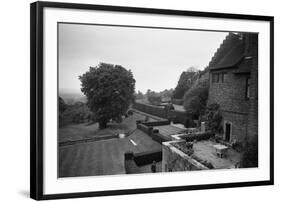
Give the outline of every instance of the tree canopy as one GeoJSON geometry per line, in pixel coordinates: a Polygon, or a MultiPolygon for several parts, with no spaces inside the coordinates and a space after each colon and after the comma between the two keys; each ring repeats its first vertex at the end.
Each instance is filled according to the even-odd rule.
{"type": "Polygon", "coordinates": [[[132,72],[119,65],[108,64],[104,63],[100,63],[97,67],[90,67],[88,71],[79,77],[81,84],[81,90],[86,96],[88,101],[88,105],[90,109],[95,115],[96,120],[99,122],[99,128],[105,128],[110,119],[119,120],[125,114],[133,100],[134,100],[135,82],[132,72]]]}
{"type": "Polygon", "coordinates": [[[196,116],[199,116],[203,114],[206,108],[207,101],[208,97],[209,83],[209,79],[203,78],[199,78],[194,85],[185,93],[184,98],[184,107],[187,112],[192,114],[196,116]]]}
{"type": "Polygon", "coordinates": [[[178,99],[182,99],[186,91],[189,90],[194,83],[198,77],[198,70],[196,68],[192,67],[191,67],[186,71],[182,72],[179,79],[176,87],[173,93],[173,98],[178,99]]]}

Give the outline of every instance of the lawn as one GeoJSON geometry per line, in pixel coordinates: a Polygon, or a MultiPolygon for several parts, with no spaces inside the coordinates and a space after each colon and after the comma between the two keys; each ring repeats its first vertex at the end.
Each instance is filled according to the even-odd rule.
{"type": "MultiPolygon", "coordinates": [[[[153,140],[145,133],[137,129],[130,135],[122,139],[115,138],[106,140],[102,140],[84,143],[77,143],[72,145],[60,146],[59,149],[59,177],[89,176],[102,175],[125,174],[124,161],[124,154],[130,151],[135,153],[156,150],[161,150],[161,145],[153,140]]],[[[127,118],[120,124],[110,123],[106,129],[100,130],[98,128],[98,124],[82,124],[70,125],[59,129],[59,142],[68,141],[72,141],[79,140],[96,136],[107,135],[119,133],[124,133],[136,129],[136,120],[144,119],[146,117],[135,112],[134,115],[127,118]]]]}
{"type": "Polygon", "coordinates": [[[82,143],[66,146],[59,147],[59,177],[89,176],[102,175],[125,174],[124,161],[124,154],[129,151],[134,152],[140,152],[156,150],[161,150],[161,144],[154,141],[146,134],[139,130],[136,130],[133,134],[123,139],[114,139],[104,140],[86,143],[82,143]]]}
{"type": "Polygon", "coordinates": [[[108,127],[106,129],[100,130],[97,123],[92,124],[86,123],[69,125],[61,128],[59,128],[59,138],[58,136],[59,142],[62,142],[79,140],[87,138],[91,138],[95,136],[109,135],[113,135],[117,133],[126,133],[135,129],[136,127],[136,120],[144,120],[145,118],[146,117],[137,113],[133,113],[135,114],[124,119],[122,123],[118,124],[113,122],[108,123],[108,127]]]}

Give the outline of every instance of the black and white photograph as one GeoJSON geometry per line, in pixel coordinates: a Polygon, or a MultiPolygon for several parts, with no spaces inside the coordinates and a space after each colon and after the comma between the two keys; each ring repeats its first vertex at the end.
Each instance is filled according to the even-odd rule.
{"type": "Polygon", "coordinates": [[[259,167],[258,97],[258,60],[259,34],[254,32],[186,29],[97,24],[70,23],[59,22],[57,26],[58,118],[58,169],[58,178],[72,177],[140,174],[150,174],[166,172],[207,172],[224,169],[246,169],[259,167]]]}

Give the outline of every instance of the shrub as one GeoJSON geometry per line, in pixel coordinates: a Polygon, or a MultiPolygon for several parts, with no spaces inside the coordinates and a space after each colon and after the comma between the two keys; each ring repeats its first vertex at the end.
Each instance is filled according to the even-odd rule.
{"type": "Polygon", "coordinates": [[[220,110],[220,105],[215,103],[208,105],[206,110],[207,124],[208,129],[214,132],[221,133],[222,131],[221,120],[222,122],[222,116],[220,110]]]}
{"type": "Polygon", "coordinates": [[[129,116],[133,115],[133,110],[128,110],[127,113],[129,116]]]}
{"type": "Polygon", "coordinates": [[[152,139],[159,143],[166,142],[167,141],[171,141],[171,138],[170,138],[159,133],[152,133],[151,135],[152,139]]]}
{"type": "Polygon", "coordinates": [[[184,136],[184,138],[187,142],[191,142],[195,140],[198,141],[211,139],[209,138],[214,137],[214,133],[210,132],[206,132],[204,133],[199,133],[189,134],[186,136],[184,136]]]}
{"type": "Polygon", "coordinates": [[[161,97],[156,95],[149,95],[148,98],[149,103],[154,105],[158,105],[161,104],[161,97]]]}
{"type": "Polygon", "coordinates": [[[207,79],[203,80],[198,80],[196,84],[189,90],[185,93],[184,98],[184,107],[186,111],[187,112],[191,114],[199,116],[203,114],[205,111],[205,109],[208,97],[209,87],[209,80],[207,79]]]}
{"type": "Polygon", "coordinates": [[[154,161],[158,162],[162,161],[162,150],[155,150],[153,151],[143,152],[134,154],[134,159],[135,163],[139,166],[141,166],[145,165],[150,164],[154,161]]]}

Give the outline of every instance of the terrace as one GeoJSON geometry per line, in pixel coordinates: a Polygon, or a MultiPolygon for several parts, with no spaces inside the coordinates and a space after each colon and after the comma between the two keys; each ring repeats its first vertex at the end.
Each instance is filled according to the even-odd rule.
{"type": "Polygon", "coordinates": [[[238,167],[242,157],[242,153],[237,151],[230,147],[228,147],[216,142],[212,137],[208,137],[207,133],[202,133],[198,132],[194,134],[181,134],[173,135],[173,141],[163,142],[163,152],[162,171],[175,171],[194,170],[217,169],[227,169],[234,168],[238,167]],[[226,148],[225,155],[218,155],[218,152],[216,148],[218,145],[222,147],[226,148]],[[191,142],[187,143],[186,141],[189,137],[189,139],[195,139],[191,142]],[[192,149],[188,149],[188,143],[192,149]]]}

